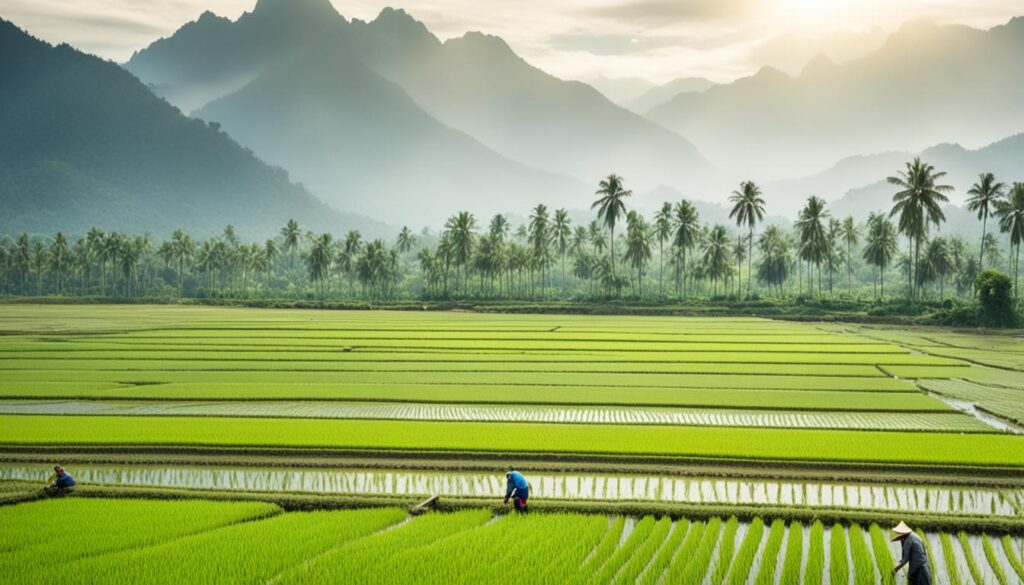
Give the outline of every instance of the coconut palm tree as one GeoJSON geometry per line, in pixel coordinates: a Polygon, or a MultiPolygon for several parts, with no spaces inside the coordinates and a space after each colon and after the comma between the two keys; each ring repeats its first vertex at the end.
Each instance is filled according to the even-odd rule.
{"type": "Polygon", "coordinates": [[[709,233],[704,243],[703,259],[707,275],[711,278],[713,285],[713,295],[717,296],[717,285],[719,280],[728,277],[731,263],[730,252],[730,239],[727,229],[721,225],[716,225],[709,233]]]}
{"type": "Polygon", "coordinates": [[[736,220],[736,224],[741,228],[745,225],[748,229],[748,246],[747,255],[748,269],[747,296],[751,294],[751,261],[753,245],[753,231],[757,224],[763,221],[765,210],[765,201],[762,197],[762,193],[759,187],[751,181],[745,181],[740,184],[739,189],[732,192],[729,200],[733,205],[729,218],[736,220]]]}
{"type": "Polygon", "coordinates": [[[847,248],[846,258],[848,281],[847,289],[852,291],[852,279],[853,247],[857,245],[859,241],[859,233],[855,222],[852,216],[848,215],[843,221],[840,230],[840,235],[847,248]]]}
{"type": "Polygon", "coordinates": [[[664,243],[672,236],[672,205],[668,202],[664,202],[662,206],[655,215],[654,227],[655,235],[658,241],[659,247],[659,293],[663,293],[664,253],[664,243]]]}
{"type": "Polygon", "coordinates": [[[894,226],[884,214],[873,214],[868,218],[866,243],[862,256],[867,263],[876,267],[879,271],[881,290],[880,298],[884,300],[884,272],[895,257],[898,249],[897,236],[894,226]]]}
{"type": "Polygon", "coordinates": [[[281,235],[283,239],[283,248],[285,253],[289,255],[291,267],[294,267],[299,243],[302,236],[302,231],[297,221],[293,219],[289,219],[281,231],[281,235]]]}
{"type": "Polygon", "coordinates": [[[450,218],[446,225],[446,230],[450,235],[451,259],[456,268],[456,290],[458,286],[461,272],[461,280],[463,288],[463,295],[466,295],[468,265],[471,258],[475,240],[476,219],[471,213],[463,211],[450,218]]]}
{"type": "Polygon", "coordinates": [[[410,251],[415,246],[416,238],[407,226],[403,226],[397,238],[396,244],[398,252],[404,254],[410,251]]]}
{"type": "Polygon", "coordinates": [[[172,235],[171,244],[171,255],[177,266],[177,283],[178,295],[182,297],[183,291],[183,283],[185,264],[194,256],[194,243],[190,235],[178,228],[172,235]]]}
{"type": "Polygon", "coordinates": [[[652,255],[651,231],[641,214],[631,210],[627,216],[627,237],[626,250],[624,257],[637,272],[637,285],[638,297],[642,297],[642,288],[643,270],[652,255]]]}
{"type": "Polygon", "coordinates": [[[569,246],[572,233],[571,223],[569,218],[568,213],[565,209],[557,209],[554,215],[552,226],[553,231],[552,236],[556,254],[559,256],[561,267],[561,286],[564,295],[566,282],[565,275],[565,259],[569,246]]]}
{"type": "Polygon", "coordinates": [[[56,289],[59,294],[64,293],[64,281],[72,260],[70,247],[67,239],[63,232],[58,232],[55,237],[53,243],[50,247],[49,260],[50,258],[50,268],[56,278],[56,289]]]}
{"type": "MultiPolygon", "coordinates": [[[[825,261],[829,252],[828,239],[826,224],[829,217],[824,200],[816,196],[811,196],[800,213],[799,218],[795,224],[800,240],[799,254],[802,259],[815,266],[818,276],[818,292],[821,296],[821,263],[825,261]]],[[[811,279],[811,273],[809,269],[809,290],[811,279]]]]}
{"type": "Polygon", "coordinates": [[[311,280],[317,288],[318,293],[322,298],[326,291],[327,276],[333,260],[333,237],[328,233],[324,233],[314,239],[313,243],[306,257],[306,262],[309,275],[311,280]]]}
{"type": "Polygon", "coordinates": [[[687,251],[695,245],[700,228],[699,223],[699,214],[693,204],[686,200],[680,200],[673,209],[672,224],[673,228],[672,239],[672,246],[678,250],[680,261],[677,265],[676,272],[676,280],[677,296],[680,292],[680,284],[684,295],[686,291],[687,251]]]}
{"type": "Polygon", "coordinates": [[[1014,251],[1014,295],[1019,296],[1018,282],[1019,272],[1019,261],[1021,244],[1024,239],[1024,182],[1015,182],[1005,200],[1001,200],[996,203],[995,215],[999,218],[1001,231],[1009,234],[1011,247],[1014,251]]]}
{"type": "Polygon", "coordinates": [[[979,181],[973,184],[968,191],[969,196],[966,202],[967,210],[977,213],[978,219],[982,220],[982,235],[979,247],[979,269],[984,270],[984,243],[986,235],[987,218],[994,209],[997,201],[1001,200],[1005,192],[1006,184],[996,181],[993,173],[981,173],[979,177],[979,181]]]}
{"type": "Polygon", "coordinates": [[[777,226],[773,225],[767,227],[759,238],[758,243],[760,254],[760,260],[758,268],[758,279],[768,285],[770,293],[773,286],[777,286],[780,296],[790,272],[792,261],[789,239],[783,230],[777,226]]]}
{"type": "Polygon", "coordinates": [[[927,237],[930,225],[938,225],[946,219],[940,205],[949,201],[945,194],[954,190],[952,186],[938,183],[947,173],[937,171],[933,166],[922,161],[916,156],[913,161],[906,163],[905,170],[899,171],[897,176],[889,176],[886,181],[900,189],[893,197],[894,204],[889,217],[899,216],[898,231],[908,237],[911,248],[911,268],[909,276],[910,298],[915,296],[914,277],[919,259],[921,242],[927,237]]]}
{"type": "Polygon", "coordinates": [[[602,196],[593,203],[591,209],[598,208],[598,220],[603,221],[610,231],[611,276],[615,279],[615,226],[619,219],[626,215],[626,208],[623,200],[632,195],[632,191],[624,188],[623,178],[612,174],[599,183],[599,187],[595,194],[602,196]]]}

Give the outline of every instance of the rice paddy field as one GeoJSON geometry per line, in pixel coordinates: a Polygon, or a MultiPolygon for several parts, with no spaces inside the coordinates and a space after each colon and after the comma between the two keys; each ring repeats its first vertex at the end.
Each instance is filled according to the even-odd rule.
{"type": "MultiPolygon", "coordinates": [[[[270,504],[140,501],[119,499],[63,500],[19,504],[0,508],[0,574],[17,583],[66,583],[71,574],[77,583],[323,583],[339,579],[354,583],[492,583],[506,581],[510,575],[528,575],[530,583],[718,583],[725,584],[846,583],[898,583],[891,571],[897,551],[881,526],[789,522],[759,518],[742,522],[733,516],[696,520],[654,516],[632,517],[573,514],[543,514],[495,517],[489,510],[471,509],[450,513],[432,512],[412,517],[399,508],[301,512],[286,512],[270,504]],[[147,518],[143,530],[128,525],[127,519],[147,518]]],[[[937,583],[1020,583],[1024,542],[1018,537],[922,532],[936,569],[937,583]]]]}
{"type": "Polygon", "coordinates": [[[895,551],[885,537],[888,522],[921,521],[940,583],[1021,583],[1024,516],[1024,375],[1020,337],[939,330],[741,318],[486,314],[465,312],[314,311],[174,306],[44,306],[0,304],[0,548],[0,581],[50,583],[68,569],[82,582],[322,582],[343,574],[351,582],[489,582],[524,569],[536,583],[891,583],[895,551]],[[503,495],[508,464],[526,473],[538,511],[524,518],[494,513],[503,495]],[[74,497],[30,502],[53,462],[62,462],[81,484],[74,497]],[[80,534],[53,555],[49,528],[34,528],[48,514],[97,525],[97,539],[80,534]],[[286,511],[282,494],[301,495],[304,509],[344,496],[369,509],[286,511]],[[444,510],[411,517],[398,503],[440,495],[444,510]],[[169,517],[165,524],[126,535],[123,514],[169,517]]]}

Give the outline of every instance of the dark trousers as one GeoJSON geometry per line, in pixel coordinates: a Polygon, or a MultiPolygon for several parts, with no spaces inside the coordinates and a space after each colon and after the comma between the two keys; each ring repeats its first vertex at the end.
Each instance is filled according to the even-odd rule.
{"type": "Polygon", "coordinates": [[[908,574],[908,585],[932,585],[933,582],[930,570],[926,565],[913,572],[908,574]]]}

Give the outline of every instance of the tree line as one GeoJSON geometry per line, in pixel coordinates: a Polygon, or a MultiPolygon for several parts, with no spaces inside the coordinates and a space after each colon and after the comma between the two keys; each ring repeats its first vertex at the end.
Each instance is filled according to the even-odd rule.
{"type": "Polygon", "coordinates": [[[1024,237],[1024,183],[1004,184],[987,172],[968,190],[967,208],[976,214],[981,228],[976,252],[960,237],[938,235],[951,186],[942,183],[945,173],[916,158],[888,180],[895,190],[890,211],[871,213],[865,222],[832,216],[821,197],[809,197],[790,226],[764,225],[767,205],[759,185],[744,180],[728,198],[735,227],[704,223],[692,201],[665,202],[649,219],[627,205],[632,194],[622,177],[613,174],[600,181],[592,207],[597,216],[590,223],[574,224],[566,210],[537,205],[523,224],[514,226],[506,215],[496,214],[484,224],[466,210],[451,216],[440,233],[402,228],[394,241],[366,240],[355,229],[338,238],[329,233],[315,234],[290,219],[276,237],[260,242],[243,242],[230,225],[220,236],[197,241],[182,229],[158,244],[147,235],[130,235],[93,228],[73,243],[61,232],[50,238],[20,236],[0,242],[0,292],[7,295],[56,295],[130,297],[159,296],[248,298],[429,299],[547,299],[627,297],[652,301],[697,298],[781,298],[838,296],[883,299],[894,288],[890,270],[899,271],[900,294],[909,299],[971,295],[975,277],[986,267],[1010,270],[1016,295],[1021,241],[1024,237]],[[989,219],[1010,244],[1006,257],[989,219]]]}

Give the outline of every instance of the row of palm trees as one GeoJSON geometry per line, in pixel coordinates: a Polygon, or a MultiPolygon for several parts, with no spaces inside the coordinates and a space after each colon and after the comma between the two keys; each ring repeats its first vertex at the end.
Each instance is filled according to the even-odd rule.
{"type": "Polygon", "coordinates": [[[261,297],[304,296],[383,299],[400,298],[540,298],[584,296],[619,296],[627,289],[636,298],[755,296],[755,281],[762,286],[756,294],[810,296],[832,295],[845,272],[845,289],[853,293],[870,280],[874,297],[884,298],[886,270],[896,264],[906,277],[908,298],[920,298],[931,284],[942,297],[949,282],[958,294],[968,294],[975,275],[984,267],[1002,263],[998,239],[987,229],[990,216],[1010,240],[1015,289],[1019,271],[1020,244],[1024,236],[1024,183],[1007,185],[984,173],[968,192],[967,208],[976,213],[983,229],[977,255],[968,254],[966,243],[960,238],[931,235],[945,220],[942,208],[952,187],[941,183],[945,174],[917,158],[887,181],[897,188],[889,213],[872,213],[864,224],[831,216],[823,199],[810,196],[790,229],[772,224],[755,234],[766,218],[766,201],[759,186],[744,180],[729,198],[735,234],[725,226],[702,223],[696,207],[688,200],[663,204],[650,220],[626,206],[631,194],[622,177],[613,174],[600,181],[592,207],[597,218],[587,224],[574,225],[567,210],[536,206],[525,223],[514,229],[508,217],[498,213],[483,228],[472,213],[461,211],[450,218],[439,235],[425,231],[418,236],[403,227],[393,245],[380,239],[365,241],[355,229],[341,238],[308,232],[291,219],[275,238],[260,242],[243,243],[230,225],[219,236],[196,242],[182,229],[155,247],[148,235],[134,236],[94,228],[72,244],[62,232],[48,240],[22,235],[0,247],[0,293],[23,295],[60,294],[123,296],[151,295],[261,297]],[[644,287],[657,254],[656,291],[644,287]],[[907,239],[907,254],[899,254],[899,235],[907,239]],[[618,229],[625,223],[624,244],[618,229]]]}

